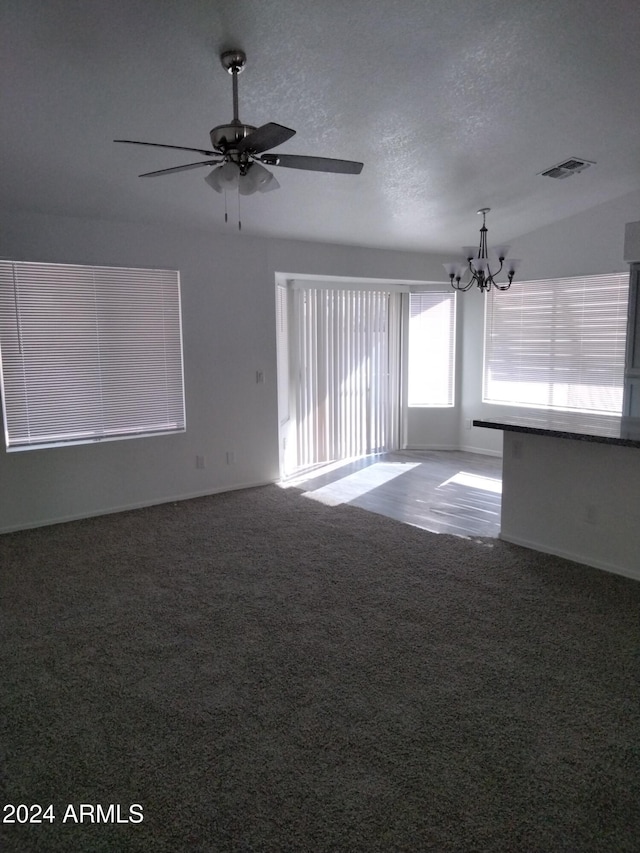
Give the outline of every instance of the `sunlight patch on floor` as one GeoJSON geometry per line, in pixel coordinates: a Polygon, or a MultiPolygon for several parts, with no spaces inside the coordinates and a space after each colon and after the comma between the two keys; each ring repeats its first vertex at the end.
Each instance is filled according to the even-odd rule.
{"type": "Polygon", "coordinates": [[[450,484],[455,484],[491,492],[498,494],[502,493],[502,480],[460,471],[449,479],[440,484],[439,489],[450,484]]]}
{"type": "Polygon", "coordinates": [[[310,468],[306,468],[302,473],[296,473],[284,476],[277,484],[282,488],[301,487],[307,482],[315,477],[325,476],[362,459],[362,457],[351,457],[330,463],[322,463],[310,468]]]}
{"type": "Polygon", "coordinates": [[[335,506],[352,501],[414,468],[418,467],[420,463],[408,463],[378,462],[312,491],[305,492],[305,496],[329,506],[335,506]]]}

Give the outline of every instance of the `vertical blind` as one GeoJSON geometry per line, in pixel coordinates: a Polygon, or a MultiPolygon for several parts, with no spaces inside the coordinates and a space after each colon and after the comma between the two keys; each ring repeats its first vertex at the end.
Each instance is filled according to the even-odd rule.
{"type": "Polygon", "coordinates": [[[286,286],[278,284],[276,288],[276,304],[277,368],[278,405],[280,424],[286,423],[290,417],[289,395],[290,391],[289,374],[290,359],[289,350],[289,327],[288,298],[289,292],[286,286]]]}
{"type": "Polygon", "coordinates": [[[378,290],[352,290],[309,288],[295,288],[292,294],[292,349],[297,442],[297,468],[397,448],[399,427],[398,379],[400,295],[378,290]]]}
{"type": "Polygon", "coordinates": [[[0,261],[0,373],[6,446],[11,450],[180,431],[185,429],[179,273],[173,271],[0,261]]]}
{"type": "Polygon", "coordinates": [[[409,294],[408,375],[408,403],[409,407],[432,406],[454,406],[455,348],[456,325],[455,320],[456,296],[455,292],[414,292],[409,294]]]}
{"type": "Polygon", "coordinates": [[[492,292],[486,295],[483,400],[487,402],[618,415],[622,409],[623,380],[626,334],[628,293],[628,273],[538,281],[514,282],[507,292],[492,292]]]}

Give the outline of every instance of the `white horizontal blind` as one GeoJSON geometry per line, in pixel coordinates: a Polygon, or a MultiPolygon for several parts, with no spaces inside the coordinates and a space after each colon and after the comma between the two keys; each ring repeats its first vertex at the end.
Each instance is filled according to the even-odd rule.
{"type": "Polygon", "coordinates": [[[408,375],[408,406],[413,407],[445,407],[454,405],[455,377],[456,294],[452,292],[412,292],[409,296],[408,375]]]}
{"type": "Polygon", "coordinates": [[[0,335],[1,379],[6,449],[22,449],[185,430],[179,273],[171,271],[0,261],[0,335]]]}
{"type": "Polygon", "coordinates": [[[507,292],[492,292],[486,296],[483,400],[487,402],[594,413],[621,414],[622,403],[628,296],[628,273],[538,281],[514,282],[507,292]]]}
{"type": "Polygon", "coordinates": [[[292,323],[296,384],[295,388],[297,452],[296,467],[301,468],[397,447],[399,412],[396,380],[398,359],[399,295],[379,290],[293,289],[292,323]]]}

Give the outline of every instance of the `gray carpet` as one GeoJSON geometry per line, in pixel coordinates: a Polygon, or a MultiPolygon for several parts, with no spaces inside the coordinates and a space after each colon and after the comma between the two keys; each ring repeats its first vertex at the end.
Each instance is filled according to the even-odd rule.
{"type": "Polygon", "coordinates": [[[326,507],[291,490],[269,486],[0,537],[0,659],[1,663],[0,780],[3,803],[53,805],[54,823],[1,825],[3,851],[370,851],[639,851],[640,845],[640,584],[493,540],[473,541],[430,533],[351,507],[326,507]],[[120,806],[121,821],[134,815],[130,804],[142,805],[143,822],[108,823],[75,822],[81,804],[120,806]]]}

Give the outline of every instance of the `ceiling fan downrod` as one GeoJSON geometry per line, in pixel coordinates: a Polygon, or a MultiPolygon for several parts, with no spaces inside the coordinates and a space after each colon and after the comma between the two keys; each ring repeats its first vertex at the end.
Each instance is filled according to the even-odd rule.
{"type": "Polygon", "coordinates": [[[227,72],[232,75],[233,99],[233,115],[232,124],[241,124],[239,117],[238,84],[238,75],[244,70],[246,63],[246,54],[242,51],[238,49],[236,50],[226,51],[221,54],[221,63],[227,72]]]}
{"type": "Polygon", "coordinates": [[[210,132],[210,139],[213,147],[219,151],[224,150],[225,154],[231,154],[231,159],[237,161],[237,145],[245,138],[256,130],[255,126],[245,125],[239,120],[238,76],[244,69],[246,65],[246,55],[240,48],[222,52],[220,59],[222,66],[232,77],[233,117],[231,121],[225,124],[214,127],[210,132]]]}

